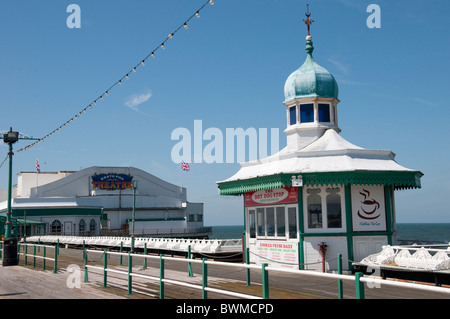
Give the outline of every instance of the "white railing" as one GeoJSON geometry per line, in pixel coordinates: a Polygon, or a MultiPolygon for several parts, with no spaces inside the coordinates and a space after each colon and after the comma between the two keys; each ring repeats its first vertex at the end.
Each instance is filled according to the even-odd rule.
{"type": "MultiPolygon", "coordinates": [[[[237,298],[256,299],[261,299],[261,297],[257,296],[228,291],[223,289],[208,287],[208,265],[214,265],[235,268],[261,270],[262,274],[262,299],[269,299],[269,271],[276,272],[290,273],[295,275],[309,277],[309,276],[320,277],[327,279],[333,279],[338,281],[338,298],[343,299],[342,281],[349,281],[354,282],[355,286],[356,299],[365,299],[364,287],[364,283],[371,287],[381,287],[381,285],[420,290],[438,293],[450,294],[450,288],[432,286],[414,283],[410,283],[374,278],[370,276],[364,278],[362,273],[357,273],[354,275],[348,275],[329,273],[325,273],[309,270],[300,270],[272,267],[265,264],[259,266],[252,264],[229,263],[213,261],[193,259],[186,259],[170,257],[146,255],[130,253],[123,253],[93,250],[85,250],[84,257],[85,255],[85,282],[88,282],[88,269],[92,269],[103,270],[103,286],[107,288],[108,282],[108,272],[112,272],[128,276],[128,294],[132,294],[133,288],[133,277],[138,277],[154,281],[159,281],[160,287],[160,298],[164,299],[164,284],[168,283],[194,289],[201,290],[203,300],[208,298],[207,292],[213,292],[232,296],[237,298]],[[188,263],[202,263],[202,285],[198,285],[183,281],[165,278],[165,260],[188,263]],[[134,257],[140,257],[146,259],[156,259],[160,261],[160,276],[158,277],[135,273],[132,268],[134,257]],[[124,256],[128,256],[128,271],[113,269],[107,267],[108,254],[124,256]],[[87,265],[88,253],[104,253],[104,262],[103,267],[87,265]]],[[[338,255],[339,263],[342,263],[342,257],[338,255]]],[[[249,275],[247,278],[247,285],[249,285],[249,275]]]]}
{"type": "MultiPolygon", "coordinates": [[[[234,253],[242,253],[242,239],[237,239],[215,240],[167,238],[155,238],[135,237],[134,248],[142,248],[173,251],[184,252],[188,252],[189,250],[193,253],[213,254],[234,253]]],[[[26,238],[28,242],[50,243],[54,244],[58,243],[66,245],[78,245],[99,246],[107,248],[127,247],[131,247],[131,237],[121,237],[99,236],[91,237],[69,236],[63,236],[47,235],[45,236],[34,236],[26,238]]]]}
{"type": "Polygon", "coordinates": [[[427,270],[450,270],[450,245],[426,245],[427,248],[413,245],[411,246],[393,246],[385,245],[380,253],[370,255],[362,260],[360,264],[383,266],[381,265],[388,266],[427,270]],[[443,247],[447,249],[439,249],[436,247],[443,247]]]}

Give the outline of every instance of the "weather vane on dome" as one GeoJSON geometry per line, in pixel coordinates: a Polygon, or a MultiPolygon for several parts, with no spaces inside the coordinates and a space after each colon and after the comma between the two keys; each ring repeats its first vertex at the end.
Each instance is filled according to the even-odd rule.
{"type": "Polygon", "coordinates": [[[307,4],[307,12],[305,14],[307,18],[308,19],[303,19],[303,20],[307,26],[308,33],[308,37],[310,34],[310,25],[315,21],[311,19],[310,20],[311,13],[309,11],[309,4],[307,4]]]}

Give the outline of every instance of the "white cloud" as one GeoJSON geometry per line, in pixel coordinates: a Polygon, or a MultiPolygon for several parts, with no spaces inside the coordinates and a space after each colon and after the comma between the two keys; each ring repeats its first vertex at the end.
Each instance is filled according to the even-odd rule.
{"type": "Polygon", "coordinates": [[[337,60],[332,58],[328,58],[327,61],[331,63],[339,70],[343,73],[347,75],[348,73],[349,75],[350,70],[349,66],[337,60]]]}
{"type": "Polygon", "coordinates": [[[147,101],[151,98],[152,94],[151,90],[147,90],[146,92],[139,94],[135,94],[130,96],[126,98],[124,104],[131,109],[135,111],[140,112],[138,106],[147,101]]]}

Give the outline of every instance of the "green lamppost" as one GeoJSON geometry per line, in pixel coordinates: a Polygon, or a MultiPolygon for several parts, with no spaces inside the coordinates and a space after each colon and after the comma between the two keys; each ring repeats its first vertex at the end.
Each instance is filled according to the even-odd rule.
{"type": "Polygon", "coordinates": [[[3,141],[9,145],[9,153],[8,151],[9,163],[8,186],[7,210],[7,219],[5,229],[5,238],[10,238],[12,234],[12,223],[11,218],[12,212],[11,208],[12,194],[12,156],[14,155],[13,151],[13,144],[17,142],[19,138],[19,133],[12,131],[12,128],[10,128],[10,131],[3,135],[3,141]]]}
{"type": "Polygon", "coordinates": [[[11,127],[7,133],[3,134],[3,142],[9,145],[9,150],[8,154],[9,160],[8,187],[7,210],[7,217],[5,225],[4,251],[3,258],[3,266],[16,265],[18,264],[17,251],[17,238],[12,238],[12,209],[11,205],[12,201],[12,161],[14,153],[13,152],[13,144],[17,142],[19,139],[38,140],[38,139],[24,136],[20,137],[18,131],[13,131],[11,127]]]}
{"type": "Polygon", "coordinates": [[[19,137],[19,133],[14,131],[10,127],[10,131],[3,135],[3,141],[9,145],[9,150],[8,154],[9,160],[8,188],[7,209],[6,213],[7,217],[5,227],[4,249],[3,260],[2,266],[16,265],[18,264],[17,251],[17,239],[12,237],[12,211],[11,207],[12,195],[12,157],[14,154],[12,145],[18,141],[19,137]]]}
{"type": "Polygon", "coordinates": [[[131,252],[135,253],[134,252],[134,248],[135,234],[135,214],[136,198],[137,180],[133,180],[132,187],[133,185],[133,198],[132,217],[132,225],[131,244],[131,252]]]}

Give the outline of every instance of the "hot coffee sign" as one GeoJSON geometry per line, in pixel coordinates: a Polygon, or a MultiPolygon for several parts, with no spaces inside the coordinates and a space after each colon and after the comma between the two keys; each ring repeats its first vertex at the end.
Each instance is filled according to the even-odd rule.
{"type": "Polygon", "coordinates": [[[351,194],[352,200],[352,209],[353,231],[386,231],[386,216],[385,207],[384,190],[383,186],[353,185],[351,194]]]}
{"type": "Polygon", "coordinates": [[[282,188],[272,189],[250,192],[245,192],[245,206],[247,207],[251,206],[270,205],[290,203],[294,203],[298,202],[298,189],[293,187],[286,187],[282,188]]]}
{"type": "Polygon", "coordinates": [[[129,175],[121,174],[110,173],[108,174],[98,174],[91,176],[93,189],[108,190],[115,190],[132,189],[132,181],[133,177],[129,175]]]}

